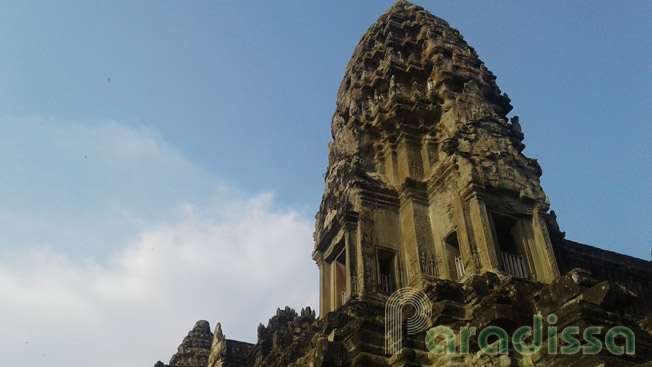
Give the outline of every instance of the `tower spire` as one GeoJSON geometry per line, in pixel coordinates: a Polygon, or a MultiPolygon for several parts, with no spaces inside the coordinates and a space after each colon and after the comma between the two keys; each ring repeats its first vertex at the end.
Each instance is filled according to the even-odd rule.
{"type": "Polygon", "coordinates": [[[367,30],[354,50],[338,92],[336,108],[331,125],[333,140],[329,145],[329,164],[325,178],[325,191],[316,221],[314,257],[321,270],[321,314],[338,307],[352,295],[389,292],[403,286],[420,286],[430,278],[461,279],[470,274],[494,271],[549,282],[558,272],[543,219],[548,208],[547,199],[539,183],[541,170],[536,161],[523,156],[522,134],[518,120],[510,124],[506,116],[512,108],[509,98],[496,85],[495,78],[457,30],[424,9],[405,1],[397,1],[367,30]]]}

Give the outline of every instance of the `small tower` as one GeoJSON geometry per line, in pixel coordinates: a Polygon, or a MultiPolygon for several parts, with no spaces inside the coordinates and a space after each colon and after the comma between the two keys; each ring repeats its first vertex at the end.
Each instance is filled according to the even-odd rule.
{"type": "Polygon", "coordinates": [[[455,29],[422,8],[399,0],[363,35],[353,54],[338,92],[337,105],[331,124],[333,141],[329,145],[329,164],[326,172],[325,191],[316,220],[314,259],[320,268],[320,315],[335,310],[353,295],[388,294],[403,286],[420,287],[430,278],[458,280],[488,271],[548,283],[559,274],[545,220],[550,205],[538,181],[542,171],[536,160],[523,156],[523,137],[517,116],[509,122],[506,116],[512,107],[506,94],[501,94],[493,75],[455,29]]]}

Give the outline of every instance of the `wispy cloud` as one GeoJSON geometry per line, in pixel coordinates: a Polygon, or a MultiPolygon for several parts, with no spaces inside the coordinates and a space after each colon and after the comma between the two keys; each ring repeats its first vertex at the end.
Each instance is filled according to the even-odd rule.
{"type": "MultiPolygon", "coordinates": [[[[278,209],[272,193],[248,195],[228,186],[185,160],[151,130],[133,129],[117,124],[100,124],[91,128],[69,124],[50,128],[50,137],[60,143],[47,145],[58,160],[67,154],[65,147],[76,136],[88,139],[88,149],[97,161],[95,169],[102,174],[88,178],[88,183],[98,187],[87,191],[88,202],[97,203],[96,208],[75,204],[96,218],[86,218],[83,225],[75,225],[76,214],[63,209],[46,232],[52,240],[40,241],[28,233],[0,237],[0,341],[0,352],[6,364],[18,367],[43,364],[75,366],[98,365],[109,366],[146,365],[169,358],[187,331],[198,318],[221,322],[228,337],[254,341],[257,324],[271,316],[277,306],[316,305],[317,290],[316,268],[310,259],[312,222],[290,209],[278,209]],[[162,198],[157,202],[133,199],[135,205],[129,205],[132,195],[138,195],[140,189],[125,194],[110,184],[96,182],[103,178],[123,175],[142,176],[142,189],[151,191],[149,195],[162,198]],[[154,184],[163,180],[176,180],[180,184],[191,181],[197,190],[187,197],[154,184]],[[77,250],[89,242],[101,243],[105,250],[80,257],[77,250]],[[109,234],[119,229],[111,220],[115,206],[128,215],[116,216],[118,224],[132,216],[123,233],[109,234]],[[149,216],[138,204],[160,210],[165,215],[149,216]],[[82,242],[74,245],[58,243],[65,239],[76,239],[82,242]],[[57,223],[63,223],[61,230],[72,232],[64,236],[57,232],[57,223]],[[108,200],[118,204],[105,205],[108,200]]],[[[27,229],[29,220],[48,223],[47,218],[35,218],[32,210],[12,211],[10,204],[2,216],[27,229]]],[[[78,175],[72,170],[60,173],[59,184],[72,184],[78,175]]],[[[19,165],[5,157],[2,161],[16,172],[19,165]]],[[[37,174],[23,171],[25,181],[37,174]]],[[[43,126],[42,120],[27,127],[43,126]]],[[[61,194],[61,188],[53,187],[52,192],[61,194]]]]}
{"type": "Polygon", "coordinates": [[[29,241],[73,253],[77,256],[101,256],[110,251],[115,240],[123,240],[143,225],[167,220],[184,201],[201,202],[213,193],[220,184],[219,178],[193,164],[165,142],[155,130],[144,127],[132,127],[113,122],[93,123],[75,123],[36,118],[28,119],[2,118],[0,122],[0,191],[4,193],[0,207],[0,239],[12,242],[29,241]],[[95,235],[86,236],[90,231],[95,235]]]}

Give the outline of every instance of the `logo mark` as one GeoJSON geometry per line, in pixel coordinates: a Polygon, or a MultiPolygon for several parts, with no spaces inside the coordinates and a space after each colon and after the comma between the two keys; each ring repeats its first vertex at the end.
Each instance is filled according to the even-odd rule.
{"type": "Polygon", "coordinates": [[[402,349],[403,321],[403,310],[405,306],[412,306],[414,313],[406,319],[407,334],[412,335],[427,330],[430,325],[430,318],[432,310],[431,303],[427,295],[417,289],[406,287],[400,289],[392,294],[386,304],[385,311],[385,350],[387,354],[394,354],[402,349]]]}

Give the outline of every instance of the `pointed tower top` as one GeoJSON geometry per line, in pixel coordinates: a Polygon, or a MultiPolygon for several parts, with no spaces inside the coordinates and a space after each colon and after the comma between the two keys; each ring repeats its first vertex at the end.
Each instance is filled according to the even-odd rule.
{"type": "Polygon", "coordinates": [[[390,11],[392,9],[397,9],[402,8],[409,5],[413,6],[415,5],[406,0],[398,0],[390,7],[390,11]]]}
{"type": "MultiPolygon", "coordinates": [[[[470,105],[486,114],[495,114],[496,118],[506,120],[507,113],[512,109],[509,98],[502,94],[495,82],[495,76],[485,67],[473,48],[466,43],[458,30],[451,28],[447,22],[424,9],[407,1],[401,0],[395,3],[364,33],[355,49],[338,92],[337,106],[331,126],[334,139],[349,121],[376,124],[379,116],[372,116],[367,108],[373,105],[388,107],[381,119],[394,124],[394,129],[407,125],[434,127],[439,115],[461,94],[472,96],[465,104],[470,105]]],[[[341,152],[350,156],[352,152],[345,149],[341,152]]],[[[383,127],[390,128],[386,122],[383,127]]]]}
{"type": "Polygon", "coordinates": [[[383,17],[394,14],[403,14],[404,16],[410,14],[414,15],[417,11],[425,11],[425,9],[410,2],[405,0],[398,0],[378,18],[379,23],[383,17]]]}
{"type": "Polygon", "coordinates": [[[339,308],[352,296],[370,293],[389,293],[403,286],[420,287],[430,278],[460,279],[487,271],[500,271],[502,258],[519,262],[520,275],[548,281],[557,273],[554,256],[539,249],[550,248],[549,238],[539,223],[539,214],[547,211],[548,203],[539,181],[541,170],[536,161],[523,156],[523,134],[517,120],[510,124],[506,115],[512,108],[508,97],[500,91],[492,74],[456,29],[424,9],[405,1],[397,1],[364,33],[354,51],[339,89],[331,127],[333,140],[329,145],[329,163],[325,177],[325,190],[316,220],[314,258],[321,270],[320,314],[339,308]],[[523,254],[537,254],[536,269],[523,266],[523,254]]]}

